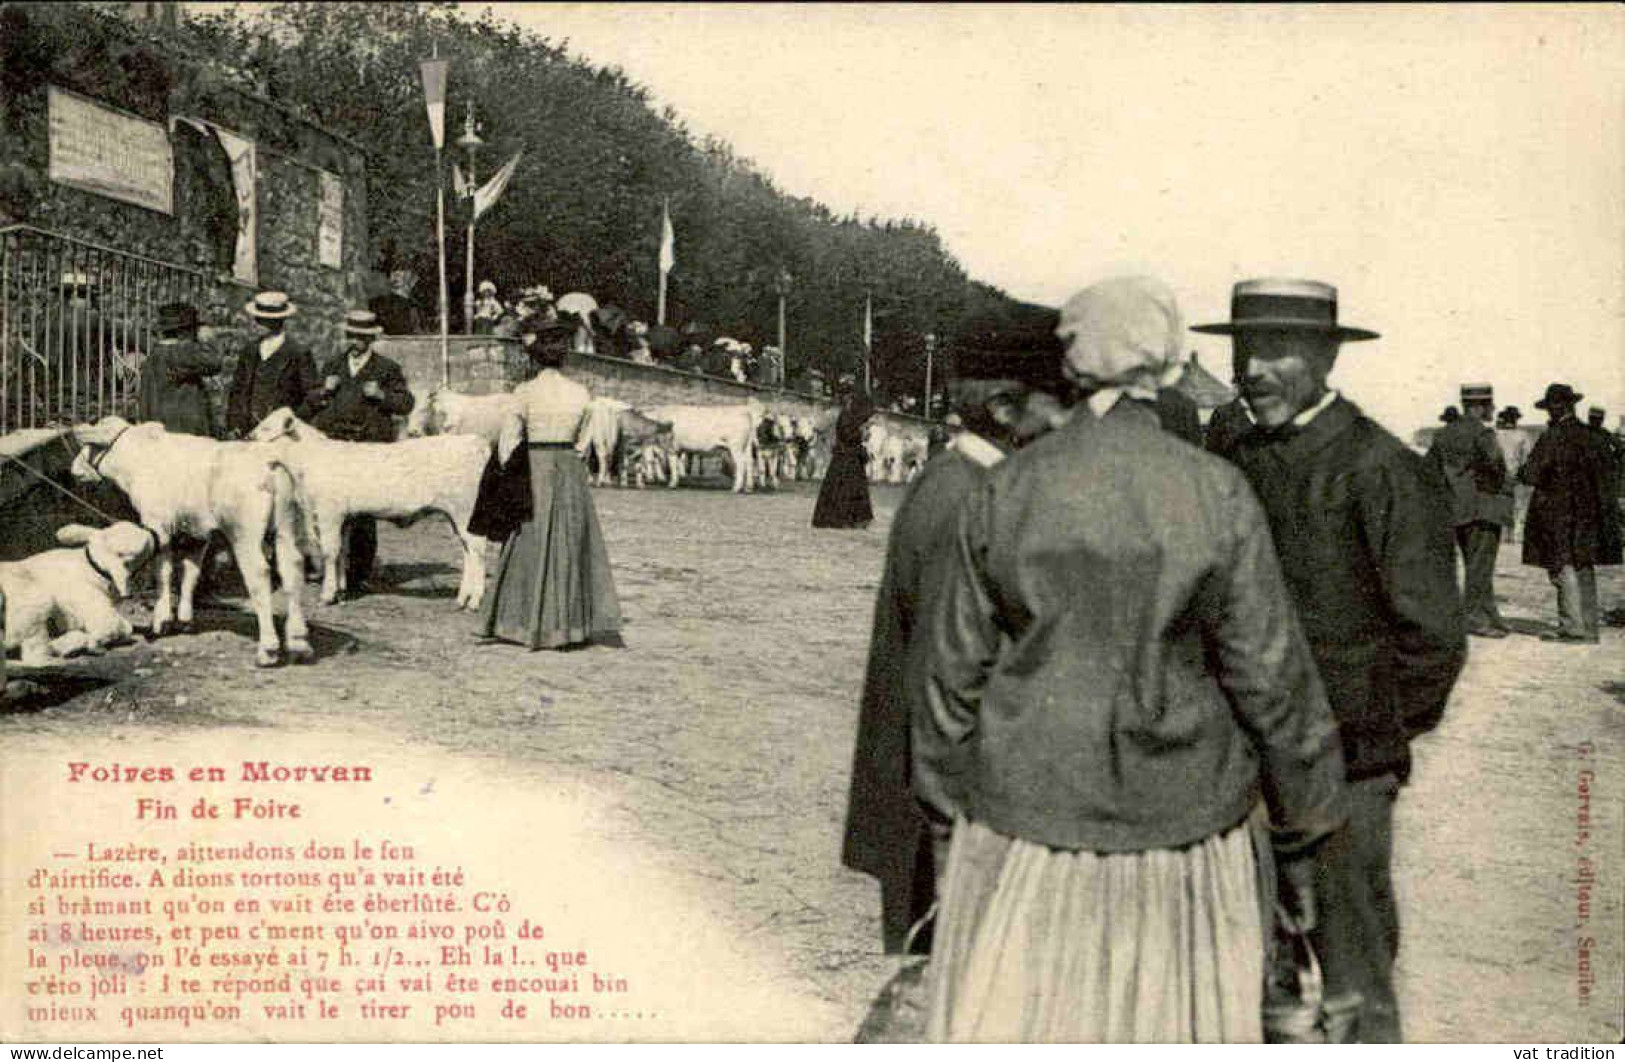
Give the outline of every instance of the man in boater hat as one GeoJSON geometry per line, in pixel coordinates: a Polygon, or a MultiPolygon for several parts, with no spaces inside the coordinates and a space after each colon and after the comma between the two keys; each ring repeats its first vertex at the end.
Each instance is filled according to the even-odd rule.
{"type": "MultiPolygon", "coordinates": [[[[344,325],[344,349],[324,367],[322,382],[305,398],[312,425],[331,438],[355,442],[386,443],[394,440],[397,433],[393,417],[410,414],[415,401],[400,366],[371,349],[383,330],[374,313],[360,309],[348,311],[344,325]]],[[[376,558],[376,520],[369,516],[354,516],[345,527],[346,591],[351,597],[364,592],[376,558]]]]}
{"type": "Polygon", "coordinates": [[[229,438],[246,438],[268,414],[282,407],[292,408],[302,419],[307,416],[304,404],[309,393],[321,385],[314,359],[307,347],[290,337],[286,331],[286,321],[297,313],[297,307],[285,292],[260,292],[243,310],[261,328],[262,336],[245,344],[238,350],[236,367],[227,399],[226,430],[229,438]]]}
{"type": "Polygon", "coordinates": [[[1511,525],[1513,510],[1512,484],[1502,452],[1490,423],[1494,415],[1493,389],[1487,384],[1467,384],[1461,388],[1463,415],[1436,432],[1427,456],[1448,486],[1452,521],[1465,572],[1464,604],[1469,634],[1489,638],[1504,638],[1509,632],[1498,611],[1494,594],[1494,569],[1502,529],[1511,525]]]}
{"type": "Polygon", "coordinates": [[[1336,288],[1316,281],[1268,279],[1243,281],[1233,287],[1231,321],[1197,327],[1195,331],[1232,336],[1236,379],[1255,422],[1235,443],[1229,455],[1245,474],[1265,508],[1280,560],[1341,733],[1350,795],[1349,827],[1330,838],[1319,855],[1315,892],[1323,905],[1313,937],[1322,960],[1327,1010],[1364,998],[1354,1035],[1367,1042],[1396,1042],[1402,1033],[1393,975],[1400,929],[1391,874],[1393,805],[1411,767],[1409,740],[1437,725],[1466,656],[1465,622],[1455,579],[1452,533],[1443,490],[1420,458],[1326,383],[1343,343],[1377,338],[1376,333],[1338,323],[1336,288]]]}

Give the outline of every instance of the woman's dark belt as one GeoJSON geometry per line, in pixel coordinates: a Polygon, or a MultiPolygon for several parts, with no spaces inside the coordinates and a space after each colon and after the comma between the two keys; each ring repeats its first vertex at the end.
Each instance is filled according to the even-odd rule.
{"type": "Polygon", "coordinates": [[[561,442],[529,442],[527,445],[529,449],[573,449],[575,444],[569,441],[561,442]]]}

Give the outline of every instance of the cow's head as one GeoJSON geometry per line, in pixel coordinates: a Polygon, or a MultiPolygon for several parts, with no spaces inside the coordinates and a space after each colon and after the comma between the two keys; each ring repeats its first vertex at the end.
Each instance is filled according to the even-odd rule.
{"type": "Polygon", "coordinates": [[[438,388],[425,394],[415,394],[414,406],[406,419],[403,430],[403,437],[414,438],[440,434],[444,426],[444,412],[438,400],[441,393],[438,388]]]}
{"type": "Polygon", "coordinates": [[[249,436],[252,441],[261,442],[269,442],[284,438],[297,442],[308,434],[316,434],[310,427],[298,419],[290,407],[281,407],[267,415],[252,431],[249,436]]]}
{"type": "MultiPolygon", "coordinates": [[[[93,483],[102,481],[103,477],[98,467],[103,457],[112,446],[134,427],[129,422],[118,416],[106,416],[93,425],[81,424],[71,429],[69,436],[81,445],[70,467],[70,473],[81,482],[93,483]]],[[[152,425],[160,430],[162,425],[152,425]]]]}
{"type": "Polygon", "coordinates": [[[155,534],[147,528],[124,520],[105,528],[98,529],[76,524],[65,525],[56,532],[57,541],[66,546],[84,545],[91,563],[97,571],[111,582],[119,598],[127,596],[131,577],[143,567],[158,547],[155,534]]]}

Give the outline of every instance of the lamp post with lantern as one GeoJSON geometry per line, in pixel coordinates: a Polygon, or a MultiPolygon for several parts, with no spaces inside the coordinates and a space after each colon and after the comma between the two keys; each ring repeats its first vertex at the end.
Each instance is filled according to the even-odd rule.
{"type": "Polygon", "coordinates": [[[928,418],[932,416],[933,400],[933,366],[937,337],[934,332],[928,332],[923,336],[926,356],[926,368],[922,415],[928,418]]]}
{"type": "Polygon", "coordinates": [[[465,177],[466,196],[469,202],[470,216],[468,226],[466,260],[466,283],[464,299],[465,325],[465,334],[474,334],[475,296],[474,263],[475,257],[475,198],[476,178],[475,171],[477,152],[484,142],[478,137],[475,126],[473,102],[469,101],[467,108],[464,133],[457,141],[458,146],[466,149],[468,157],[468,167],[465,177]]]}
{"type": "Polygon", "coordinates": [[[773,283],[778,297],[778,327],[777,331],[778,345],[781,357],[788,361],[788,351],[786,333],[786,301],[794,279],[787,268],[781,267],[773,283]]]}

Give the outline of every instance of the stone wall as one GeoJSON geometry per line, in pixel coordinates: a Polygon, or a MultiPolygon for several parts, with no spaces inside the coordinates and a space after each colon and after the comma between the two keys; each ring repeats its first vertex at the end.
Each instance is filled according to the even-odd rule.
{"type": "Polygon", "coordinates": [[[231,347],[255,333],[241,310],[256,288],[231,277],[237,219],[228,162],[214,137],[180,124],[170,134],[174,157],[173,214],[162,213],[49,181],[48,88],[55,86],[166,127],[178,115],[208,120],[257,143],[258,287],[288,291],[302,311],[290,321],[290,333],[323,355],[336,350],[339,324],[347,307],[364,303],[370,255],[363,149],[259,95],[244,78],[191,55],[184,34],[152,23],[139,24],[76,4],[11,4],[4,8],[0,65],[9,65],[0,97],[0,226],[23,224],[202,273],[202,314],[215,342],[231,347]],[[340,177],[344,190],[342,266],[321,267],[316,246],[322,171],[340,177]]]}
{"type": "MultiPolygon", "coordinates": [[[[831,400],[784,390],[766,388],[598,355],[571,355],[563,371],[595,394],[616,398],[639,408],[671,404],[704,405],[742,404],[754,399],[773,412],[801,418],[832,418],[838,407],[831,400]]],[[[486,394],[510,389],[530,375],[530,365],[516,340],[489,336],[453,336],[448,338],[451,389],[462,393],[486,394]]],[[[441,344],[438,336],[385,337],[375,346],[378,352],[400,363],[412,389],[420,394],[441,386],[443,377],[441,344]]],[[[882,412],[876,418],[889,426],[918,433],[926,432],[932,422],[905,414],[882,412]]]]}

